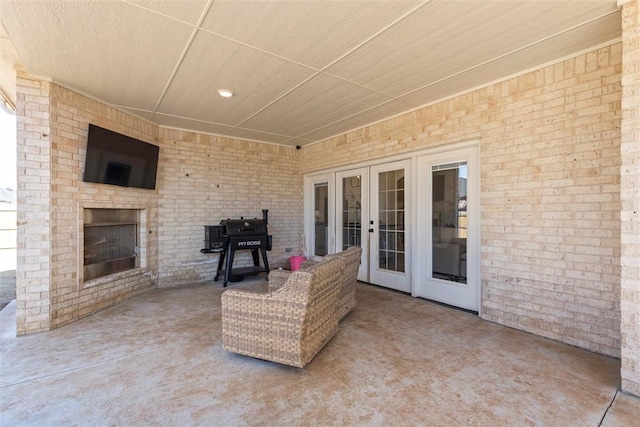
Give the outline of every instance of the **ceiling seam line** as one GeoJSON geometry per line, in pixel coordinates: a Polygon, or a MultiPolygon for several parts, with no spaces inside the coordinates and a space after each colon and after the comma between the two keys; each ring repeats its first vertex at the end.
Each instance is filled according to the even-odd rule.
{"type": "Polygon", "coordinates": [[[191,35],[180,56],[154,108],[151,118],[153,118],[157,111],[160,105],[167,93],[169,88],[173,81],[185,58],[203,22],[213,4],[213,0],[208,0],[208,3],[199,19],[197,24],[194,28],[191,35]]]}
{"type": "MultiPolygon", "coordinates": [[[[287,147],[292,148],[284,143],[257,140],[249,138],[240,138],[223,134],[213,132],[201,131],[195,131],[191,129],[174,126],[164,125],[156,125],[161,129],[166,129],[179,131],[181,132],[196,133],[213,136],[221,138],[227,138],[239,140],[244,141],[248,141],[262,144],[266,144],[287,147]]],[[[312,143],[313,141],[306,140],[307,142],[312,143]]],[[[290,138],[289,136],[285,136],[286,138],[290,138]]],[[[289,141],[290,139],[286,140],[289,141]]]]}
{"type": "Polygon", "coordinates": [[[359,49],[372,40],[388,30],[417,11],[419,9],[423,7],[427,4],[433,0],[425,0],[417,6],[413,8],[401,16],[372,35],[327,65],[319,71],[323,72],[357,50],[359,49]]]}
{"type": "Polygon", "coordinates": [[[460,75],[508,56],[553,38],[602,18],[618,12],[617,9],[601,15],[553,34],[502,54],[473,66],[449,75],[426,85],[410,91],[396,97],[393,99],[398,99],[416,92],[430,87],[460,75]]]}
{"type": "Polygon", "coordinates": [[[393,99],[398,97],[378,90],[359,83],[354,81],[334,74],[329,72],[323,71],[319,71],[319,74],[321,74],[332,77],[359,87],[370,91],[393,99]]]}
{"type": "Polygon", "coordinates": [[[366,41],[361,43],[348,52],[344,54],[324,67],[318,68],[297,61],[292,59],[258,47],[235,39],[213,31],[203,28],[198,28],[201,31],[223,39],[274,57],[307,69],[313,71],[316,75],[320,73],[324,74],[355,85],[368,90],[391,98],[395,98],[395,96],[378,90],[334,74],[328,72],[325,70],[342,59],[347,55],[357,49],[381,33],[379,32],[372,36],[366,41]]]}
{"type": "MultiPolygon", "coordinates": [[[[303,84],[321,74],[333,75],[328,73],[324,73],[324,71],[347,56],[363,46],[378,36],[428,3],[433,0],[426,0],[421,3],[398,18],[342,55],[319,70],[313,68],[316,72],[316,73],[303,81],[253,114],[243,120],[234,126],[229,132],[231,132],[238,127],[278,101],[298,88],[303,84]]],[[[208,32],[224,38],[258,50],[280,58],[280,56],[237,41],[233,39],[222,36],[214,32],[203,29],[202,31],[208,32]]],[[[378,92],[360,85],[349,80],[343,80],[357,85],[371,91],[378,92]]],[[[381,94],[395,99],[394,97],[383,93],[379,93],[381,94]]]]}
{"type": "Polygon", "coordinates": [[[297,137],[291,135],[287,135],[276,133],[258,130],[251,128],[236,127],[232,130],[238,130],[236,129],[250,131],[275,136],[292,139],[297,137]]]}
{"type": "MultiPolygon", "coordinates": [[[[596,20],[617,12],[617,10],[615,10],[575,25],[569,28],[545,37],[536,41],[512,50],[508,52],[475,65],[466,69],[460,71],[454,74],[449,75],[441,79],[418,88],[411,91],[396,95],[389,94],[356,82],[325,71],[325,69],[319,71],[321,73],[336,78],[345,82],[353,84],[362,88],[390,98],[386,103],[393,100],[401,100],[400,98],[442,82],[472,70],[476,68],[490,63],[517,52],[545,41],[550,38],[552,38],[572,30],[596,20]]],[[[371,107],[367,109],[360,112],[370,111],[371,107]]],[[[355,114],[346,118],[355,116],[360,113],[355,114]]],[[[341,120],[334,122],[335,124],[341,120]]]]}
{"type": "Polygon", "coordinates": [[[466,69],[450,75],[429,84],[405,93],[396,96],[387,94],[357,83],[350,80],[342,78],[331,73],[321,71],[322,74],[325,74],[356,85],[363,88],[377,93],[382,95],[389,96],[391,99],[372,107],[370,107],[361,111],[330,123],[326,125],[297,136],[294,138],[302,138],[306,135],[339,123],[350,118],[377,108],[392,101],[402,101],[402,98],[416,92],[430,87],[447,80],[475,69],[481,66],[485,65],[522,50],[536,45],[549,39],[563,34],[567,32],[617,12],[617,9],[585,21],[563,30],[530,43],[488,60],[475,65],[466,69]]]}
{"type": "Polygon", "coordinates": [[[233,128],[228,132],[230,132],[237,128],[241,125],[266,109],[298,88],[320,74],[320,72],[317,72],[297,85],[284,93],[257,111],[241,121],[237,124],[233,126],[233,128]]]}
{"type": "MultiPolygon", "coordinates": [[[[317,72],[323,72],[327,69],[367,43],[416,11],[433,0],[426,0],[389,24],[377,32],[355,46],[331,62],[329,64],[319,68],[308,65],[278,54],[238,40],[230,37],[205,28],[199,28],[199,30],[207,33],[258,51],[269,55],[317,72]]],[[[342,79],[348,81],[350,80],[342,79]]]]}
{"type": "MultiPolygon", "coordinates": [[[[312,142],[312,144],[319,143],[346,133],[351,132],[388,120],[407,114],[449,99],[464,95],[476,90],[503,82],[511,78],[529,73],[534,71],[540,69],[539,64],[522,71],[503,78],[500,78],[487,83],[474,86],[468,89],[463,90],[451,95],[445,96],[398,113],[375,121],[362,126],[358,126],[347,131],[343,132],[312,142]]],[[[370,108],[324,126],[320,127],[296,137],[307,139],[304,136],[332,125],[370,110],[370,108]]],[[[599,48],[596,46],[608,46],[614,43],[620,42],[621,38],[617,38],[580,51],[586,53],[599,48]]],[[[559,63],[567,59],[564,57],[559,61],[551,61],[543,64],[543,66],[559,63]]],[[[395,100],[401,101],[399,98],[395,100]]]]}
{"type": "Polygon", "coordinates": [[[223,39],[240,45],[251,49],[277,58],[310,70],[317,73],[322,70],[286,57],[255,46],[235,39],[216,32],[210,30],[205,28],[199,28],[199,30],[203,32],[223,39]]]}
{"type": "MultiPolygon", "coordinates": [[[[231,126],[221,123],[214,122],[198,119],[181,116],[177,115],[162,113],[157,113],[158,115],[187,120],[190,121],[207,124],[226,127],[231,127],[231,126]]],[[[245,130],[262,133],[270,135],[282,137],[287,138],[294,138],[293,136],[270,132],[257,130],[252,128],[245,128],[238,126],[234,126],[229,132],[236,129],[245,130]]],[[[140,111],[146,111],[145,109],[140,111]]],[[[226,136],[226,133],[222,134],[226,136]]]]}
{"type": "Polygon", "coordinates": [[[133,3],[129,0],[121,0],[122,2],[134,7],[147,11],[151,13],[171,20],[176,22],[181,23],[193,28],[197,26],[191,23],[169,15],[163,13],[149,8],[137,3],[133,3]]]}
{"type": "MultiPolygon", "coordinates": [[[[348,119],[375,109],[398,99],[394,98],[360,111],[357,113],[352,114],[341,119],[335,121],[328,124],[312,130],[303,134],[299,135],[294,138],[306,139],[305,135],[324,129],[344,121],[348,119]]],[[[409,107],[411,105],[405,104],[409,107]]],[[[384,120],[386,119],[381,119],[384,120]]]]}
{"type": "MultiPolygon", "coordinates": [[[[195,122],[202,123],[210,124],[220,126],[229,127],[231,126],[221,123],[213,122],[199,119],[176,115],[164,113],[157,113],[157,112],[154,114],[161,116],[165,116],[180,119],[182,119],[195,122]]],[[[140,110],[143,111],[147,111],[145,110],[140,110]]],[[[128,108],[130,107],[126,107],[124,108],[128,108]]]]}

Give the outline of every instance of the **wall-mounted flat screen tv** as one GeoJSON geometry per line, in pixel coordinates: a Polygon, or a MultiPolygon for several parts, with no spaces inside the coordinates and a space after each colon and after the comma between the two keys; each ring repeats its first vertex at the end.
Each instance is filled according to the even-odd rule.
{"type": "Polygon", "coordinates": [[[89,124],[85,167],[83,181],[88,182],[149,189],[155,189],[159,150],[159,147],[94,125],[89,124]]]}

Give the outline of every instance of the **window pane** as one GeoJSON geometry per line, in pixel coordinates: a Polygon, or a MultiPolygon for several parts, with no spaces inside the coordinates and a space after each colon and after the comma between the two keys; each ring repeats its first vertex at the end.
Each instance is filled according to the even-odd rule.
{"type": "Polygon", "coordinates": [[[315,251],[314,255],[321,256],[327,255],[328,243],[328,183],[315,183],[314,196],[315,224],[314,237],[315,244],[314,251],[315,251]]]}
{"type": "Polygon", "coordinates": [[[432,277],[444,280],[466,283],[467,271],[466,267],[467,229],[467,214],[466,210],[467,190],[467,167],[465,162],[460,163],[435,166],[432,171],[432,187],[431,191],[432,209],[432,277]]]}
{"type": "Polygon", "coordinates": [[[387,209],[390,210],[395,210],[396,208],[396,192],[394,191],[389,191],[386,196],[387,202],[387,209]]]}
{"type": "Polygon", "coordinates": [[[378,187],[380,192],[381,192],[387,189],[387,186],[386,173],[382,173],[380,174],[379,175],[379,183],[378,187]]]}
{"type": "Polygon", "coordinates": [[[342,222],[342,250],[352,246],[361,246],[361,227],[362,205],[362,196],[361,175],[346,177],[342,179],[342,193],[343,197],[342,204],[343,217],[342,222]]]}
{"type": "Polygon", "coordinates": [[[385,172],[384,174],[386,178],[386,189],[393,189],[396,187],[395,182],[395,173],[396,172],[393,171],[389,172],[385,172]]]}
{"type": "Polygon", "coordinates": [[[405,194],[404,187],[404,169],[391,171],[379,173],[379,181],[381,185],[385,184],[385,191],[379,191],[379,200],[378,213],[380,234],[379,259],[380,268],[385,268],[392,271],[404,271],[404,256],[399,256],[398,251],[404,249],[404,233],[399,233],[395,230],[404,230],[404,212],[405,202],[404,198],[405,194]],[[401,239],[402,249],[397,248],[401,239]]]}

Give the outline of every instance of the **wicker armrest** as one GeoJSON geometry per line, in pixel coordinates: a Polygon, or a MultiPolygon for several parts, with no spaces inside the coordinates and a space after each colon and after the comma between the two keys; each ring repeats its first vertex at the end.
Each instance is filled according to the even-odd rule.
{"type": "Polygon", "coordinates": [[[268,282],[269,292],[273,292],[281,288],[285,284],[292,272],[288,270],[273,270],[269,272],[268,282]]]}

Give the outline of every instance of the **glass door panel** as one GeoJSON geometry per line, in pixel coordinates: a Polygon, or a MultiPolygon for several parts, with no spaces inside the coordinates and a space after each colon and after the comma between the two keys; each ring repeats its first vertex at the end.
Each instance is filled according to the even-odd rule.
{"type": "Polygon", "coordinates": [[[328,183],[316,183],[314,189],[314,201],[315,223],[314,255],[319,256],[324,256],[328,254],[328,239],[329,213],[328,209],[329,193],[329,188],[328,183]]]}
{"type": "Polygon", "coordinates": [[[372,238],[371,242],[371,263],[373,267],[370,272],[371,282],[380,285],[410,293],[411,287],[408,264],[409,260],[406,250],[407,229],[408,207],[407,198],[408,190],[410,161],[400,161],[371,167],[371,212],[370,233],[372,238]]]}
{"type": "Polygon", "coordinates": [[[467,251],[467,161],[458,163],[432,166],[432,224],[433,228],[432,237],[432,278],[462,283],[466,283],[467,275],[466,255],[467,251]]]}
{"type": "Polygon", "coordinates": [[[333,178],[331,174],[318,174],[304,177],[304,253],[309,259],[317,260],[333,251],[335,243],[335,216],[334,195],[335,191],[333,178]]]}
{"type": "Polygon", "coordinates": [[[360,247],[362,236],[362,208],[361,204],[362,196],[361,175],[349,177],[342,179],[342,231],[343,237],[341,247],[341,251],[354,246],[360,247]]]}
{"type": "Polygon", "coordinates": [[[378,190],[379,194],[378,200],[379,234],[380,243],[379,250],[379,268],[394,271],[405,272],[404,253],[404,248],[397,244],[399,240],[404,240],[404,190],[404,169],[399,169],[391,171],[379,173],[379,186],[378,190]]]}
{"type": "Polygon", "coordinates": [[[369,174],[368,167],[336,173],[336,208],[337,212],[336,253],[353,246],[361,247],[363,251],[358,275],[358,279],[362,281],[368,281],[368,240],[369,236],[367,226],[368,222],[369,202],[368,194],[369,190],[368,180],[369,174]]]}

